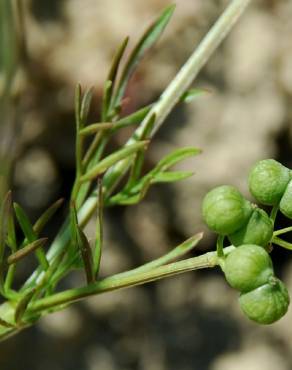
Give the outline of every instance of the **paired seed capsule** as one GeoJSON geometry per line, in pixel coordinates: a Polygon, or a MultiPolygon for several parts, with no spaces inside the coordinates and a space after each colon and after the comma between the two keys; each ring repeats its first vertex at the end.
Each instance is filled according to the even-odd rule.
{"type": "MultiPolygon", "coordinates": [[[[245,199],[235,187],[223,185],[214,189],[205,196],[202,208],[204,220],[210,229],[221,235],[226,236],[234,246],[238,247],[224,259],[221,266],[230,285],[241,293],[239,299],[241,309],[248,318],[260,324],[270,324],[278,320],[287,312],[290,301],[287,289],[281,280],[275,277],[272,262],[269,255],[264,248],[272,240],[274,224],[266,212],[258,208],[245,199]]],[[[266,205],[277,206],[284,215],[292,219],[292,171],[275,160],[269,159],[258,162],[254,167],[249,176],[249,187],[252,194],[259,202],[266,205]]]]}
{"type": "Polygon", "coordinates": [[[210,229],[221,235],[227,235],[230,241],[235,247],[244,244],[254,244],[264,246],[268,244],[272,237],[273,231],[273,223],[268,216],[263,210],[253,207],[250,202],[246,200],[236,188],[232,186],[223,185],[212,190],[205,196],[202,209],[203,211],[203,218],[210,229]]]}
{"type": "Polygon", "coordinates": [[[231,286],[241,292],[239,299],[240,306],[245,315],[250,319],[261,324],[270,324],[280,319],[287,312],[290,300],[286,287],[281,281],[274,276],[273,266],[269,255],[262,247],[255,245],[242,245],[229,254],[224,261],[222,268],[225,274],[226,279],[231,286]]]}
{"type": "Polygon", "coordinates": [[[252,169],[249,176],[249,188],[252,195],[261,203],[267,205],[275,205],[279,204],[280,211],[288,218],[292,219],[292,186],[291,171],[280,163],[272,159],[267,159],[257,162],[256,164],[252,169]]]}

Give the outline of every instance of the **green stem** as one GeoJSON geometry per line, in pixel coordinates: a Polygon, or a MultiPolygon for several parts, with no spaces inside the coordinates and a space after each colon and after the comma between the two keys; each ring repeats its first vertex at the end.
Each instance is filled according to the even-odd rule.
{"type": "Polygon", "coordinates": [[[277,230],[273,232],[273,236],[276,236],[284,234],[292,231],[292,226],[284,228],[283,229],[277,230]]]}
{"type": "MultiPolygon", "coordinates": [[[[245,9],[252,0],[233,0],[207,34],[203,40],[195,50],[189,59],[169,85],[156,104],[154,104],[128,143],[128,145],[134,141],[139,140],[145,129],[145,125],[149,123],[149,119],[154,113],[156,118],[154,129],[151,134],[153,136],[164,120],[190,85],[211,55],[223,40],[245,9]]],[[[104,176],[104,185],[106,189],[105,199],[110,193],[114,184],[122,178],[128,166],[128,162],[121,161],[116,165],[104,176]]],[[[90,218],[95,211],[98,200],[97,194],[92,194],[85,202],[78,213],[80,224],[85,224],[90,218]]],[[[48,255],[49,260],[54,259],[66,246],[70,234],[66,231],[57,237],[51,246],[48,255]]],[[[31,282],[38,278],[37,272],[30,277],[29,282],[31,282]]]]}
{"type": "MultiPolygon", "coordinates": [[[[190,85],[210,56],[223,40],[234,24],[236,22],[251,0],[233,0],[225,11],[214,25],[183,67],[169,85],[156,104],[154,104],[128,143],[128,145],[134,141],[140,139],[140,135],[144,133],[145,125],[154,114],[156,118],[154,129],[151,134],[153,136],[180,98],[190,85]]],[[[104,184],[110,189],[113,183],[118,179],[122,178],[125,170],[125,161],[121,161],[116,165],[106,175],[104,179],[104,184]]],[[[97,198],[91,196],[85,203],[81,211],[81,219],[90,217],[94,211],[96,206],[97,198]]]]}
{"type": "MultiPolygon", "coordinates": [[[[2,340],[10,336],[31,325],[30,320],[34,321],[36,313],[44,314],[48,310],[54,311],[62,309],[69,304],[87,297],[115,290],[138,285],[183,273],[189,271],[207,268],[212,268],[222,263],[222,259],[218,257],[217,252],[208,252],[203,255],[164,265],[155,267],[155,264],[164,262],[167,260],[158,259],[151,267],[149,263],[147,268],[152,267],[151,271],[142,271],[142,269],[135,269],[106,278],[84,287],[72,289],[30,302],[26,312],[21,326],[11,328],[0,325],[0,339],[2,340]],[[30,322],[25,322],[26,319],[30,322]]],[[[9,301],[0,305],[0,318],[13,325],[16,306],[9,301]]],[[[224,249],[225,255],[234,250],[233,245],[224,249]]],[[[182,251],[175,248],[177,256],[182,255],[182,251]]],[[[200,234],[196,235],[199,239],[200,234]]]]}
{"type": "Polygon", "coordinates": [[[16,265],[13,265],[9,266],[7,274],[5,280],[4,285],[4,289],[6,292],[10,290],[11,289],[15,274],[16,269],[16,265]]]}
{"type": "Polygon", "coordinates": [[[276,218],[279,208],[279,204],[275,204],[277,205],[274,205],[272,209],[270,214],[270,218],[273,222],[274,224],[276,219],[276,218]]]}
{"type": "Polygon", "coordinates": [[[225,237],[221,235],[218,235],[217,239],[216,248],[218,257],[220,258],[224,257],[224,251],[223,247],[224,239],[225,237]]]}
{"type": "Polygon", "coordinates": [[[130,276],[134,274],[145,272],[152,270],[155,268],[168,264],[173,261],[180,258],[191,251],[198,243],[203,237],[203,233],[198,233],[185,241],[181,244],[176,247],[166,254],[141,266],[140,266],[129,271],[124,272],[114,275],[117,277],[123,278],[127,276],[130,276]]]}
{"type": "Polygon", "coordinates": [[[149,282],[158,280],[163,278],[198,269],[211,268],[219,264],[219,260],[216,252],[209,252],[200,256],[187,259],[177,262],[161,266],[145,272],[139,272],[130,275],[122,276],[120,274],[109,277],[84,287],[72,289],[43,298],[31,303],[29,307],[29,312],[34,313],[42,311],[64,304],[69,304],[89,296],[119,289],[143,284],[149,282]]]}
{"type": "Polygon", "coordinates": [[[272,243],[275,244],[276,244],[286,249],[291,250],[292,250],[292,244],[279,238],[276,236],[272,238],[272,243]]]}

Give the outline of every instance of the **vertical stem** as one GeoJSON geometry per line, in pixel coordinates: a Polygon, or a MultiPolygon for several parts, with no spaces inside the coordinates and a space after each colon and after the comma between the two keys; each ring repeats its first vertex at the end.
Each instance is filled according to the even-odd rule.
{"type": "Polygon", "coordinates": [[[94,254],[94,268],[96,279],[98,276],[101,259],[103,244],[103,206],[104,208],[103,201],[103,183],[101,178],[99,178],[98,181],[98,196],[99,200],[97,210],[98,211],[96,225],[96,238],[94,254]]]}
{"type": "Polygon", "coordinates": [[[275,205],[274,205],[272,209],[270,214],[270,218],[273,222],[274,224],[279,208],[279,204],[275,205]]]}
{"type": "Polygon", "coordinates": [[[217,252],[218,257],[220,258],[224,257],[223,245],[224,241],[224,236],[220,235],[218,235],[216,246],[217,252]]]}

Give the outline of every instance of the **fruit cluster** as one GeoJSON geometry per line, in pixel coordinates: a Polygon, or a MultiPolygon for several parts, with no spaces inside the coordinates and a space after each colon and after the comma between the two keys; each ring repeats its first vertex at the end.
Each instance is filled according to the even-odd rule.
{"type": "MultiPolygon", "coordinates": [[[[240,292],[239,302],[242,310],[248,318],[261,324],[270,324],[278,320],[287,312],[289,304],[289,296],[285,285],[274,274],[272,261],[266,249],[272,241],[274,229],[274,219],[268,216],[266,212],[244,198],[234,186],[223,185],[211,190],[204,198],[202,210],[204,219],[209,228],[217,233],[222,238],[227,237],[232,245],[237,248],[227,255],[223,255],[220,265],[229,284],[240,292]]],[[[249,190],[259,203],[273,206],[275,210],[279,209],[285,216],[292,219],[292,171],[273,159],[259,161],[252,169],[249,176],[249,190]]]]}

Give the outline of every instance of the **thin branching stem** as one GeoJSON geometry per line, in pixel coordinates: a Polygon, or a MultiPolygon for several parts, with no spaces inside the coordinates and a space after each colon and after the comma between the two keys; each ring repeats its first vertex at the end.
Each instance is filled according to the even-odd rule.
{"type": "MultiPolygon", "coordinates": [[[[243,12],[251,0],[233,0],[216,22],[179,72],[163,93],[157,103],[154,104],[134,134],[131,140],[129,140],[128,145],[139,139],[144,134],[145,128],[149,123],[149,117],[155,116],[155,125],[150,135],[153,136],[173,108],[191,84],[211,55],[220,44],[243,12]]],[[[123,177],[129,165],[129,160],[119,162],[115,165],[105,174],[103,183],[104,185],[105,198],[109,196],[114,184],[120,181],[123,177]]],[[[81,226],[85,224],[93,214],[98,203],[98,197],[97,192],[93,192],[87,199],[78,212],[78,219],[81,226]]],[[[70,236],[69,231],[65,228],[56,238],[51,247],[48,254],[49,262],[57,257],[65,247],[69,240],[70,236]]],[[[34,273],[26,284],[33,284],[34,281],[39,278],[39,273],[34,273]]]]}
{"type": "Polygon", "coordinates": [[[288,227],[274,231],[273,234],[273,236],[276,236],[284,234],[290,232],[292,232],[292,226],[288,227]]]}
{"type": "MultiPolygon", "coordinates": [[[[155,123],[155,127],[151,134],[152,136],[166,117],[176,104],[179,99],[190,85],[210,56],[219,45],[235,23],[251,0],[233,0],[218,20],[210,30],[199,46],[195,50],[189,59],[164,92],[156,104],[154,104],[133,136],[137,141],[144,132],[145,126],[149,121],[149,117],[152,117],[154,112],[156,118],[155,123]]],[[[112,188],[113,183],[122,178],[129,162],[121,161],[105,174],[104,180],[105,194],[105,198],[108,194],[108,190],[112,188]]],[[[78,213],[78,217],[80,225],[84,225],[92,216],[98,204],[98,197],[96,191],[87,199],[81,208],[78,213]]],[[[68,242],[70,234],[65,228],[62,233],[57,236],[50,249],[48,255],[48,259],[52,260],[61,252],[68,242]]],[[[31,283],[37,278],[38,274],[34,273],[27,283],[31,283]]],[[[128,142],[133,143],[133,139],[128,142]]]]}
{"type": "Polygon", "coordinates": [[[216,267],[219,263],[219,259],[216,252],[208,252],[206,254],[161,266],[144,272],[137,272],[134,274],[129,274],[122,276],[120,274],[109,277],[92,284],[79,288],[75,288],[40,299],[29,306],[29,312],[34,313],[46,310],[53,307],[74,302],[89,296],[124,288],[143,284],[149,282],[158,280],[163,278],[198,269],[209,268],[216,267]]]}

